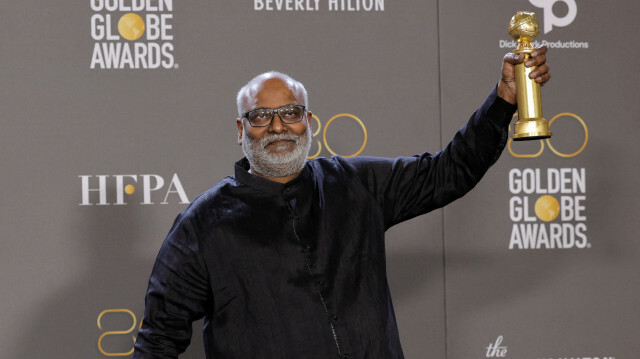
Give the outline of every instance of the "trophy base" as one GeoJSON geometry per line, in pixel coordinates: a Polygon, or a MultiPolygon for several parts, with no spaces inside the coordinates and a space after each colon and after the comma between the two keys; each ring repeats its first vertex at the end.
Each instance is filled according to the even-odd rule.
{"type": "Polygon", "coordinates": [[[552,134],[551,132],[547,132],[546,134],[530,133],[513,135],[511,138],[515,141],[525,141],[543,139],[550,138],[552,134]]]}
{"type": "Polygon", "coordinates": [[[515,141],[521,141],[543,139],[550,138],[552,135],[548,128],[548,122],[543,118],[535,118],[533,119],[519,119],[514,125],[514,134],[511,138],[515,141]]]}

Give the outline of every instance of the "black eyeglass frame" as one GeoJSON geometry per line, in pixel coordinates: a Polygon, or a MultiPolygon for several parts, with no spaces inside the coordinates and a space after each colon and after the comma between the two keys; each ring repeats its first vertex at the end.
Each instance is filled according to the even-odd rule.
{"type": "Polygon", "coordinates": [[[306,111],[306,106],[302,105],[297,105],[289,104],[291,105],[286,105],[276,109],[261,108],[255,109],[245,113],[242,118],[246,118],[249,123],[251,127],[267,127],[271,125],[276,113],[277,113],[279,117],[283,124],[292,124],[297,123],[302,121],[305,115],[306,111]],[[254,125],[249,118],[249,114],[256,111],[269,111],[271,117],[268,123],[264,125],[254,125]],[[291,122],[284,120],[280,114],[280,111],[292,107],[301,108],[302,112],[299,119],[295,121],[291,122]]]}

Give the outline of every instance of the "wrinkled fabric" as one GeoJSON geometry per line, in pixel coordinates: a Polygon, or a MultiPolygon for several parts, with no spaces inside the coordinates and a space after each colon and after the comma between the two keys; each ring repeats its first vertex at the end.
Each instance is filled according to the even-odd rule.
{"type": "Polygon", "coordinates": [[[451,143],[435,155],[426,154],[392,159],[367,157],[316,159],[308,163],[297,178],[283,185],[250,174],[246,158],[236,163],[235,175],[226,178],[198,197],[175,221],[159,252],[149,283],[144,320],[136,341],[134,358],[176,358],[190,343],[192,322],[203,317],[206,358],[403,358],[386,272],[384,232],[393,225],[448,204],[472,189],[503,150],[507,137],[507,127],[516,108],[497,97],[495,90],[457,133],[451,143]]]}

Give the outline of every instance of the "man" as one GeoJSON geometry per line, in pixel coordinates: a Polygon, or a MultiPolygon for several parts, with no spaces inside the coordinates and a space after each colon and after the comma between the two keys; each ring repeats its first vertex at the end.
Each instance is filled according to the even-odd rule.
{"type": "MultiPolygon", "coordinates": [[[[192,322],[203,317],[206,358],[403,358],[386,275],[384,245],[384,231],[395,224],[446,205],[469,191],[498,158],[506,142],[508,125],[516,108],[515,65],[524,59],[508,53],[504,58],[501,79],[496,88],[446,148],[438,153],[392,159],[363,157],[306,160],[310,145],[312,119],[304,86],[287,75],[271,72],[257,76],[238,92],[238,141],[247,157],[236,163],[235,175],[226,178],[200,196],[177,218],[160,251],[150,279],[144,321],[136,342],[134,358],[176,358],[190,343],[192,322]]],[[[535,50],[526,66],[539,66],[530,76],[543,85],[549,78],[545,47],[535,50]]]]}

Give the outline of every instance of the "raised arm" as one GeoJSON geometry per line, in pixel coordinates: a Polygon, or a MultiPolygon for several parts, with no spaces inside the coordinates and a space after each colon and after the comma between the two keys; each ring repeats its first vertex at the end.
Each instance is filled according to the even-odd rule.
{"type": "MultiPolygon", "coordinates": [[[[515,82],[515,65],[524,61],[524,56],[517,56],[511,53],[504,56],[502,66],[502,76],[497,86],[464,126],[460,128],[451,141],[444,149],[434,155],[427,153],[410,157],[401,157],[392,159],[359,158],[349,159],[372,194],[377,198],[383,209],[387,227],[443,206],[464,195],[476,185],[491,165],[497,161],[506,144],[508,126],[516,109],[517,96],[515,82]]],[[[550,78],[549,69],[546,63],[546,46],[535,50],[525,66],[539,66],[530,75],[537,82],[544,85],[550,78]]]]}

